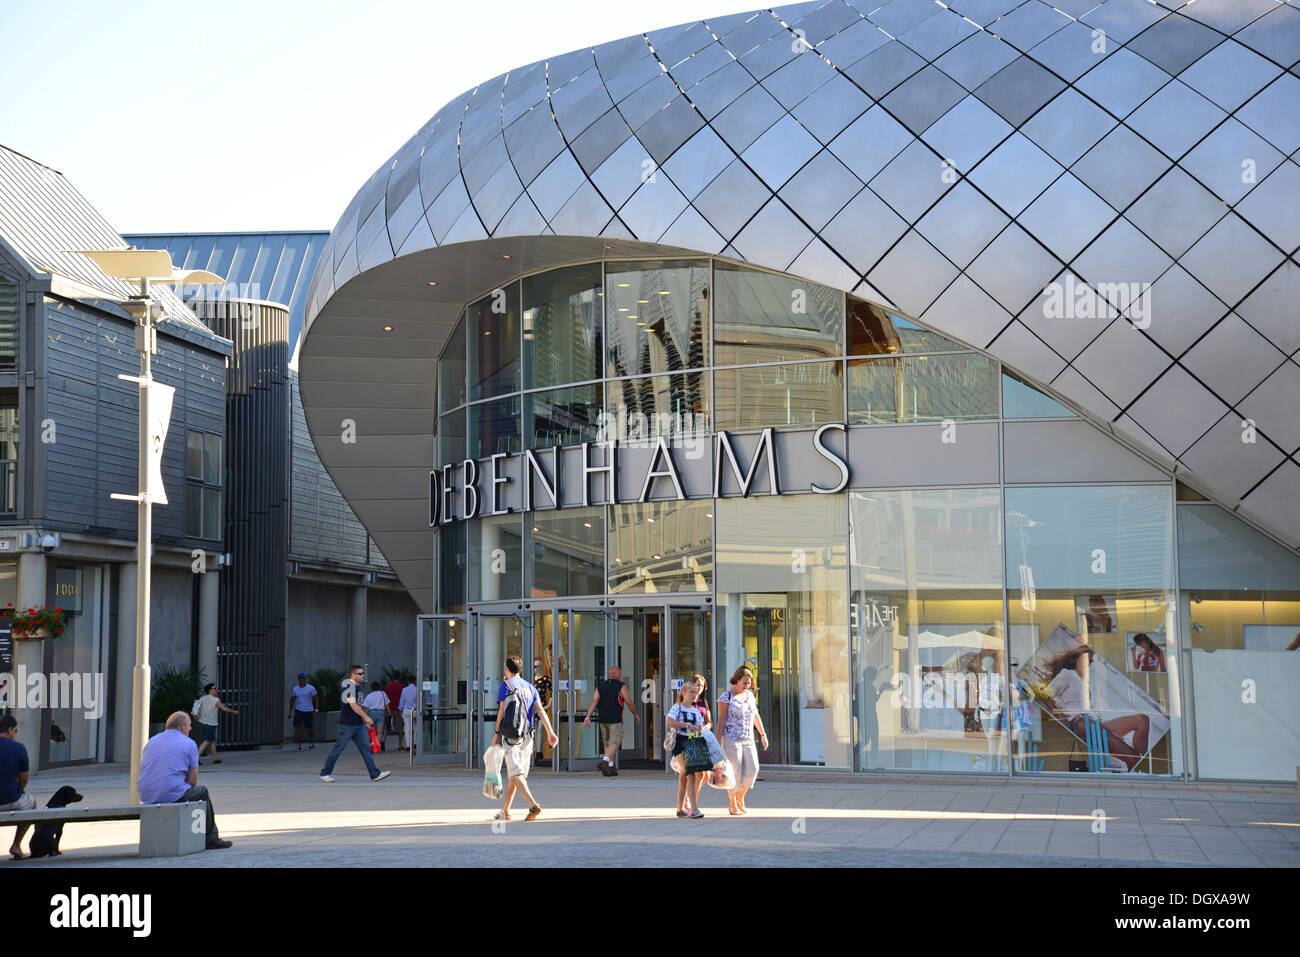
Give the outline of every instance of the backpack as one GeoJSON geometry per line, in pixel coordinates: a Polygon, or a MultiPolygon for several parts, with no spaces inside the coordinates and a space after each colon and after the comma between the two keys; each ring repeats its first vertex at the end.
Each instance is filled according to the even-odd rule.
{"type": "Polygon", "coordinates": [[[502,715],[500,725],[500,732],[503,742],[508,745],[516,745],[531,735],[531,727],[528,714],[531,704],[528,685],[522,682],[517,686],[510,686],[510,692],[502,703],[502,715]]]}

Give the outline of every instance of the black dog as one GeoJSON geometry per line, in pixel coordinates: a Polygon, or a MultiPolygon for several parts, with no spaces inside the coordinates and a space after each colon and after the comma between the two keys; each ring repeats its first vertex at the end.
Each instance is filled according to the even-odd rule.
{"type": "MultiPolygon", "coordinates": [[[[59,847],[63,829],[63,823],[42,823],[35,826],[29,846],[30,858],[38,858],[48,856],[56,856],[61,854],[59,847]]],[[[46,808],[62,808],[83,800],[83,796],[69,786],[61,786],[47,803],[46,808]]]]}

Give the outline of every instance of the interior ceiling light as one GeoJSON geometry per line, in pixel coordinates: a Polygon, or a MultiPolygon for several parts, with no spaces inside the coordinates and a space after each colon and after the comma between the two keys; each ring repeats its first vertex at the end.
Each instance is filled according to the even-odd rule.
{"type": "Polygon", "coordinates": [[[390,332],[394,329],[393,328],[392,326],[384,326],[383,329],[386,332],[390,332]]]}
{"type": "Polygon", "coordinates": [[[435,281],[431,281],[427,284],[431,287],[435,287],[439,284],[435,281]]]}
{"type": "Polygon", "coordinates": [[[508,254],[502,254],[501,257],[504,260],[510,260],[511,256],[508,254]]]}
{"type": "Polygon", "coordinates": [[[670,291],[659,291],[658,295],[665,296],[670,295],[670,291]]]}

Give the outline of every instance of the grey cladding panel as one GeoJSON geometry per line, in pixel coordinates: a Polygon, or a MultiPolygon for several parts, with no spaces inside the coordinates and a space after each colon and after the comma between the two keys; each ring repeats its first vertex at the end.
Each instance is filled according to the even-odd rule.
{"type": "Polygon", "coordinates": [[[1167,481],[1167,475],[1088,423],[1076,420],[1066,421],[1008,421],[1004,423],[1004,456],[1005,482],[1012,483],[1118,481],[1167,481]]]}

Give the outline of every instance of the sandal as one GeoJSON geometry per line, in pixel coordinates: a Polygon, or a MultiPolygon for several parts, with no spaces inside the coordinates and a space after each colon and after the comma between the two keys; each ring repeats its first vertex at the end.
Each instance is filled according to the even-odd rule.
{"type": "Polygon", "coordinates": [[[497,812],[493,819],[500,821],[510,821],[511,818],[508,812],[503,810],[497,812]]]}
{"type": "Polygon", "coordinates": [[[529,809],[529,811],[524,821],[534,821],[542,811],[542,806],[536,805],[529,809]]]}

